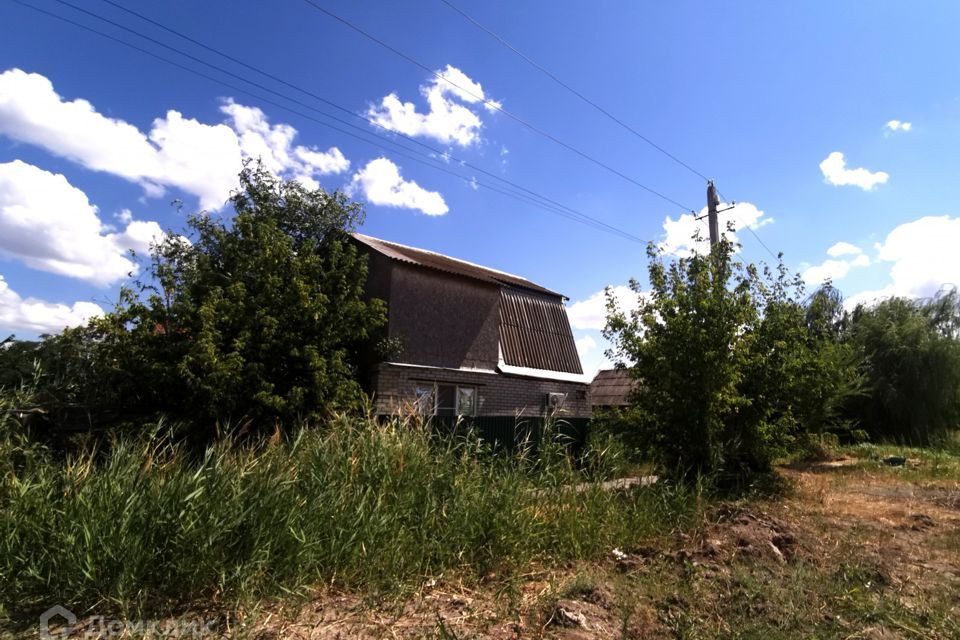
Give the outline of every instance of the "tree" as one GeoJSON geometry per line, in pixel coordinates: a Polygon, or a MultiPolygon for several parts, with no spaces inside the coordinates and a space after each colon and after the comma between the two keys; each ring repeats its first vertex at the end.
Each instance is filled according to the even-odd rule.
{"type": "Polygon", "coordinates": [[[367,261],[347,235],[362,219],[362,208],[339,192],[311,191],[294,182],[279,181],[260,166],[247,166],[240,176],[240,189],[230,198],[236,214],[230,222],[201,213],[189,217],[187,237],[169,235],[151,249],[149,279],[123,289],[115,311],[54,339],[62,348],[68,346],[79,356],[72,360],[88,384],[78,395],[94,412],[140,417],[161,412],[197,422],[246,419],[263,422],[311,417],[331,409],[349,407],[360,401],[358,349],[386,321],[383,302],[363,300],[367,261]]]}
{"type": "Polygon", "coordinates": [[[757,313],[750,293],[750,281],[731,259],[732,247],[724,239],[709,256],[696,255],[664,264],[662,252],[651,244],[648,248],[650,290],[645,293],[634,278],[629,283],[638,298],[637,309],[626,314],[619,310],[612,292],[608,292],[608,322],[603,334],[614,343],[613,355],[632,364],[633,375],[640,381],[635,401],[642,424],[638,425],[638,433],[645,438],[665,469],[683,476],[698,473],[712,473],[740,463],[731,459],[739,445],[730,440],[729,428],[747,403],[738,390],[749,353],[741,329],[755,325],[757,313]]]}
{"type": "Polygon", "coordinates": [[[758,473],[767,472],[775,458],[789,451],[797,436],[808,429],[821,429],[835,417],[829,406],[838,402],[820,380],[845,378],[855,373],[852,367],[824,354],[823,345],[807,327],[800,276],[791,276],[781,262],[775,271],[733,260],[735,246],[723,238],[708,255],[695,255],[666,262],[661,251],[652,245],[648,247],[650,289],[644,292],[635,279],[629,284],[638,297],[638,307],[627,314],[618,308],[612,293],[608,293],[608,319],[604,334],[615,346],[609,354],[630,366],[638,384],[634,399],[637,437],[655,454],[664,470],[684,477],[705,472],[725,484],[742,484],[758,473]]]}
{"type": "Polygon", "coordinates": [[[851,315],[850,338],[860,357],[862,371],[867,383],[867,394],[852,405],[852,414],[872,437],[922,445],[938,443],[960,425],[960,297],[956,290],[946,290],[929,300],[921,301],[902,298],[890,298],[870,307],[858,306],[851,315]]]}

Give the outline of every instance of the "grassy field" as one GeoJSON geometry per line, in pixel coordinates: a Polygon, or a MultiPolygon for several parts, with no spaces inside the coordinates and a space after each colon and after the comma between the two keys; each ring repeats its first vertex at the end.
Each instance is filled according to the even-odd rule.
{"type": "Polygon", "coordinates": [[[469,440],[438,440],[414,423],[382,423],[344,418],[323,428],[241,447],[229,442],[196,454],[153,434],[89,446],[63,458],[8,431],[0,460],[0,597],[5,633],[11,637],[37,636],[37,613],[58,602],[83,616],[102,615],[134,620],[203,615],[213,621],[217,636],[257,638],[403,637],[408,638],[960,638],[960,457],[954,452],[862,445],[841,450],[834,460],[785,464],[779,468],[781,492],[728,500],[664,483],[605,492],[596,482],[623,471],[602,449],[592,453],[587,469],[576,469],[556,450],[538,459],[493,454],[469,440]],[[907,458],[901,467],[883,462],[890,454],[907,458]]]}
{"type": "Polygon", "coordinates": [[[24,439],[7,438],[0,466],[0,607],[12,621],[29,620],[55,602],[80,611],[106,612],[131,617],[166,615],[193,607],[237,609],[274,597],[302,599],[323,585],[380,596],[402,594],[443,573],[456,572],[478,582],[492,576],[517,575],[536,563],[556,564],[600,558],[616,545],[636,544],[653,536],[694,526],[700,505],[695,494],[686,488],[661,484],[626,493],[605,492],[593,484],[578,492],[570,488],[590,478],[605,479],[603,452],[596,452],[587,471],[574,469],[566,456],[548,449],[538,458],[494,454],[470,439],[439,439],[417,424],[342,418],[320,429],[304,430],[288,439],[278,436],[251,446],[228,442],[195,454],[155,433],[83,447],[63,458],[24,439]]]}

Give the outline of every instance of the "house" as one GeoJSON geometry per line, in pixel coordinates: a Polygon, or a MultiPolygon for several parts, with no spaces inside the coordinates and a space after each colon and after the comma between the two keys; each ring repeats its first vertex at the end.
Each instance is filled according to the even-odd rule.
{"type": "Polygon", "coordinates": [[[590,385],[591,406],[595,410],[603,410],[625,408],[630,404],[630,396],[635,387],[635,382],[629,369],[619,369],[599,370],[590,385]]]}
{"type": "Polygon", "coordinates": [[[368,256],[367,296],[386,300],[388,307],[387,337],[397,346],[397,353],[372,367],[368,383],[378,415],[390,415],[413,411],[443,418],[508,418],[512,429],[516,419],[556,417],[571,421],[585,421],[591,414],[588,378],[583,374],[562,295],[523,278],[447,256],[355,233],[354,240],[368,256]]]}

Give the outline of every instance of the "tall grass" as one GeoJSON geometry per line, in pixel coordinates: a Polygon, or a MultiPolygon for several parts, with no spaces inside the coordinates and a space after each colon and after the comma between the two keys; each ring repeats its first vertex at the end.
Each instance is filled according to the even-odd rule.
{"type": "Polygon", "coordinates": [[[696,501],[689,490],[668,486],[641,488],[628,493],[605,492],[596,487],[575,491],[569,487],[585,479],[566,457],[546,452],[535,461],[490,453],[475,441],[440,439],[413,423],[337,417],[321,429],[302,429],[289,438],[276,437],[253,445],[222,442],[197,455],[159,435],[120,438],[101,448],[91,444],[60,458],[17,435],[18,422],[4,410],[0,454],[0,603],[9,616],[53,603],[126,612],[164,611],[198,602],[212,603],[300,592],[323,583],[370,590],[393,589],[451,569],[479,577],[492,572],[503,574],[537,561],[548,563],[595,556],[685,524],[695,515],[696,501]]]}

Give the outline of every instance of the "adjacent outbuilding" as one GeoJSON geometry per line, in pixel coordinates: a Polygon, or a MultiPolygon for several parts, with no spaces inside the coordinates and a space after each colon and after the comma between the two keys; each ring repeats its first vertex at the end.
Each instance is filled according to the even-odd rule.
{"type": "Polygon", "coordinates": [[[595,410],[623,409],[629,406],[632,393],[635,387],[635,381],[629,369],[623,368],[599,370],[590,385],[591,406],[595,410]]]}

